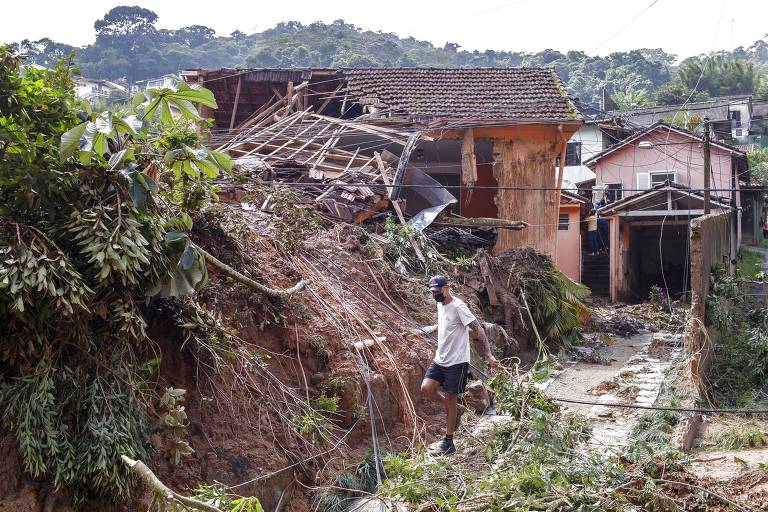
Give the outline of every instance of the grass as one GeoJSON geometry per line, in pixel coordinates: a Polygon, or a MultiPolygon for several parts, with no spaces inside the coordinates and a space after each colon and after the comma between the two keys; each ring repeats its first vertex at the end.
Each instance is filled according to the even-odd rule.
{"type": "Polygon", "coordinates": [[[744,279],[753,279],[756,273],[760,272],[762,270],[765,260],[763,254],[745,249],[741,251],[741,260],[737,266],[737,272],[739,276],[744,279]]]}
{"type": "Polygon", "coordinates": [[[754,425],[748,425],[744,426],[739,426],[729,427],[720,431],[713,435],[713,439],[716,445],[722,449],[733,450],[745,448],[749,448],[762,447],[768,445],[768,437],[759,429],[754,425]]]}

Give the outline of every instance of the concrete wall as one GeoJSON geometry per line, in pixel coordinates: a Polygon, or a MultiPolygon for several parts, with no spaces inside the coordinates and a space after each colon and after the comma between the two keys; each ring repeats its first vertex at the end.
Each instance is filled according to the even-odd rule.
{"type": "Polygon", "coordinates": [[[567,230],[562,230],[558,229],[557,236],[556,264],[561,271],[575,282],[581,282],[580,270],[581,266],[580,214],[581,204],[560,204],[560,215],[568,214],[569,221],[567,230]]]}
{"type": "Polygon", "coordinates": [[[714,213],[691,221],[690,243],[691,251],[690,260],[691,284],[691,299],[690,318],[685,335],[686,347],[691,357],[690,364],[691,375],[700,390],[704,381],[704,377],[711,361],[718,333],[705,327],[705,308],[711,270],[717,264],[728,264],[731,221],[731,213],[714,213]]]}

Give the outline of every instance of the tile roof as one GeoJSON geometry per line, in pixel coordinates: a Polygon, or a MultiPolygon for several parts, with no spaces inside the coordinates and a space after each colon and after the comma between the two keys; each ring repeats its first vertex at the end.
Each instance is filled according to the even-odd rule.
{"type": "Polygon", "coordinates": [[[712,98],[704,101],[688,103],[684,105],[665,105],[623,110],[613,110],[608,112],[608,117],[624,119],[637,126],[649,126],[659,121],[672,117],[679,111],[697,115],[702,118],[707,117],[713,122],[729,120],[730,106],[734,105],[749,104],[752,99],[750,95],[737,95],[712,98]]]}
{"type": "MultiPolygon", "coordinates": [[[[622,148],[647,135],[652,132],[659,130],[666,130],[677,133],[694,140],[703,141],[702,136],[688,130],[673,126],[663,121],[659,121],[654,124],[644,129],[637,132],[632,136],[622,140],[611,146],[599,153],[582,162],[582,164],[592,169],[598,161],[622,148]]],[[[733,156],[738,157],[745,158],[746,154],[739,148],[722,142],[711,140],[709,145],[717,147],[730,152],[733,156]]]]}
{"type": "Polygon", "coordinates": [[[413,118],[495,120],[513,120],[525,122],[556,121],[577,121],[583,119],[565,92],[565,88],[555,72],[548,68],[382,68],[366,69],[343,69],[342,73],[347,81],[349,91],[356,96],[359,103],[389,110],[394,113],[407,115],[413,118]]]}

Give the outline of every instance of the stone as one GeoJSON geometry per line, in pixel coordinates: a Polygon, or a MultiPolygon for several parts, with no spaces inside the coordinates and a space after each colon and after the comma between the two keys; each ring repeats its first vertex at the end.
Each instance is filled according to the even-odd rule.
{"type": "Polygon", "coordinates": [[[465,406],[479,415],[483,414],[490,404],[490,399],[488,391],[484,383],[480,380],[475,380],[467,384],[465,392],[462,398],[465,406]]]}

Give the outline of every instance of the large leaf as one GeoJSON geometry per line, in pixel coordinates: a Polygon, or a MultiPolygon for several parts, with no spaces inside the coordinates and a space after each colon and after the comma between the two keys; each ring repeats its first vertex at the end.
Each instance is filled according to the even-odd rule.
{"type": "Polygon", "coordinates": [[[112,120],[113,116],[111,112],[105,111],[100,114],[96,119],[94,124],[97,132],[103,134],[108,135],[112,133],[114,129],[113,122],[112,120]]]}
{"type": "Polygon", "coordinates": [[[166,277],[151,290],[147,294],[152,295],[159,294],[164,297],[180,296],[192,293],[200,289],[207,283],[208,275],[204,258],[191,243],[187,242],[178,264],[171,267],[166,277]]]}
{"type": "Polygon", "coordinates": [[[191,102],[200,104],[214,109],[218,108],[213,92],[204,88],[192,89],[186,83],[181,82],[177,84],[177,90],[169,94],[168,96],[175,101],[184,100],[191,102]]]}
{"type": "Polygon", "coordinates": [[[84,136],[88,122],[88,120],[74,127],[66,132],[62,135],[59,150],[59,158],[63,161],[71,156],[80,149],[81,138],[84,136]]]}

